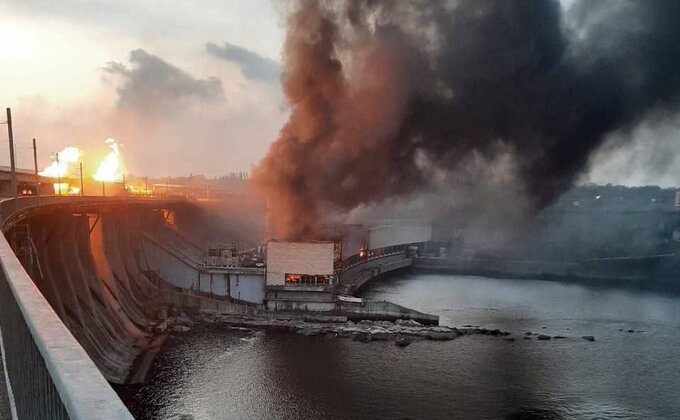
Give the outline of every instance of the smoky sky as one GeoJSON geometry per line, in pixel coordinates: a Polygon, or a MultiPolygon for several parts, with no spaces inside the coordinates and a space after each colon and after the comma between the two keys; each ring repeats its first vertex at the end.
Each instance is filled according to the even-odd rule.
{"type": "Polygon", "coordinates": [[[337,2],[299,1],[287,20],[287,36],[283,53],[283,88],[293,112],[255,173],[255,183],[269,197],[277,235],[293,240],[312,236],[325,203],[347,209],[428,188],[439,173],[453,173],[473,155],[493,158],[499,144],[513,157],[516,178],[534,211],[551,203],[572,184],[608,132],[630,128],[653,109],[675,109],[680,98],[680,2],[668,0],[577,2],[567,16],[558,1],[484,0],[398,2],[369,0],[337,2]]]}
{"type": "Polygon", "coordinates": [[[136,49],[130,53],[130,67],[117,62],[109,62],[103,71],[116,75],[122,78],[117,88],[119,107],[136,111],[142,114],[151,114],[154,110],[164,111],[178,105],[182,99],[191,98],[208,101],[213,101],[223,97],[223,89],[220,79],[212,77],[204,79],[197,79],[185,71],[142,49],[136,49]]]}
{"type": "Polygon", "coordinates": [[[212,55],[226,61],[232,62],[239,65],[244,75],[251,79],[271,84],[278,84],[281,70],[279,64],[273,60],[269,59],[249,50],[239,46],[225,42],[223,46],[219,46],[213,43],[206,43],[206,51],[212,55]]]}

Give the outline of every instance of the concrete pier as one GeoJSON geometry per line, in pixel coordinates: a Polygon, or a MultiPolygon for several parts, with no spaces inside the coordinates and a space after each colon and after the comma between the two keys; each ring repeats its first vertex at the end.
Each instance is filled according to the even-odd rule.
{"type": "Polygon", "coordinates": [[[411,266],[413,260],[408,255],[405,249],[370,258],[358,262],[346,268],[340,275],[338,284],[333,287],[321,286],[268,286],[266,294],[266,307],[269,311],[288,313],[304,313],[340,317],[355,321],[364,320],[377,320],[394,321],[398,319],[411,319],[423,324],[432,325],[438,325],[439,316],[424,313],[386,301],[377,302],[364,300],[360,302],[351,302],[338,300],[336,295],[354,295],[366,284],[377,277],[396,270],[411,266]]]}

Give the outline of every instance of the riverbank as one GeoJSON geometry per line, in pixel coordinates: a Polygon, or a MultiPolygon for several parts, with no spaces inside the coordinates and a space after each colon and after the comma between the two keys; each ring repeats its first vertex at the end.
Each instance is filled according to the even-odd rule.
{"type": "MultiPolygon", "coordinates": [[[[677,418],[680,406],[673,392],[680,387],[680,372],[673,356],[680,345],[680,302],[679,298],[614,288],[592,288],[570,283],[535,280],[502,280],[462,276],[399,273],[393,277],[369,283],[360,297],[388,301],[440,316],[440,324],[463,329],[483,328],[511,332],[511,336],[463,335],[443,342],[420,338],[404,348],[396,345],[394,339],[366,342],[324,334],[307,337],[294,331],[248,325],[210,323],[194,318],[187,332],[172,332],[143,385],[129,388],[130,395],[123,398],[138,419],[177,418],[190,414],[194,419],[287,418],[311,419],[324,418],[448,418],[454,416],[465,418],[677,418]],[[582,336],[594,336],[593,343],[582,336]]],[[[284,324],[312,327],[328,324],[309,318],[289,319],[284,324]]],[[[357,323],[352,327],[369,329],[376,327],[357,323]]]]}
{"type": "Polygon", "coordinates": [[[362,320],[356,323],[352,321],[338,322],[334,317],[320,318],[316,319],[301,315],[280,318],[243,316],[220,314],[215,311],[204,310],[192,319],[184,315],[168,318],[169,330],[176,334],[189,332],[194,326],[208,325],[233,331],[250,332],[262,330],[293,333],[308,337],[345,338],[360,342],[383,341],[393,341],[396,345],[404,347],[415,341],[425,340],[434,341],[450,341],[464,336],[481,335],[501,338],[505,341],[512,342],[519,338],[527,340],[535,338],[541,341],[567,339],[581,339],[592,342],[596,339],[591,335],[580,336],[552,335],[528,331],[513,337],[513,333],[496,328],[492,329],[473,325],[465,325],[461,327],[437,326],[425,325],[413,320],[380,321],[362,320]]]}

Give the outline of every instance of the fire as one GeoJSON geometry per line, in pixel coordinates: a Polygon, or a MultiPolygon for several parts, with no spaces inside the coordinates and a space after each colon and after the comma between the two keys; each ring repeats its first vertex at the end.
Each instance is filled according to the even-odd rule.
{"type": "MultiPolygon", "coordinates": [[[[83,157],[84,153],[77,147],[69,146],[53,156],[53,162],[38,174],[45,177],[54,178],[53,186],[55,194],[64,195],[77,195],[81,193],[82,189],[82,185],[85,180],[85,175],[82,171],[83,167],[88,170],[88,163],[93,161],[83,162],[83,157]],[[74,173],[73,169],[70,165],[78,162],[82,165],[80,174],[74,173]]],[[[92,179],[99,182],[106,183],[113,183],[121,180],[125,180],[125,170],[119,143],[114,138],[108,138],[103,142],[108,146],[109,150],[104,159],[99,162],[98,166],[92,165],[91,168],[97,168],[92,174],[92,179]]],[[[145,195],[149,194],[147,189],[141,187],[133,192],[139,195],[145,195]]]]}
{"type": "Polygon", "coordinates": [[[60,195],[76,195],[80,194],[81,188],[77,186],[73,186],[65,182],[59,183],[53,183],[54,193],[60,195]]]}
{"type": "Polygon", "coordinates": [[[120,145],[112,138],[108,138],[105,142],[111,150],[99,166],[93,176],[95,180],[103,182],[114,182],[121,179],[123,175],[123,167],[120,154],[120,145]]]}
{"type": "Polygon", "coordinates": [[[60,152],[56,154],[52,163],[38,174],[42,176],[54,178],[66,177],[69,173],[69,165],[78,161],[82,152],[76,147],[69,146],[65,148],[60,152]]]}

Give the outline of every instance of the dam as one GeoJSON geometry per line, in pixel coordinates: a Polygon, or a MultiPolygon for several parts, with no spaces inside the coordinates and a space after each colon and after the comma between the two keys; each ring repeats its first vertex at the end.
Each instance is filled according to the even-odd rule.
{"type": "MultiPolygon", "coordinates": [[[[258,319],[281,323],[291,319],[347,321],[412,319],[422,324],[439,324],[439,316],[420,312],[399,304],[356,297],[370,281],[393,271],[412,268],[419,272],[479,273],[492,268],[491,276],[582,277],[586,279],[618,272],[636,273],[629,267],[651,260],[669,261],[674,268],[677,260],[672,253],[634,258],[620,257],[561,262],[557,268],[554,262],[493,258],[457,251],[455,242],[434,241],[432,227],[402,220],[371,226],[325,226],[318,241],[297,243],[271,241],[262,246],[264,236],[256,220],[263,216],[246,197],[234,196],[205,201],[184,197],[108,197],[47,196],[10,199],[0,202],[4,237],[0,239],[0,260],[2,264],[0,325],[5,385],[0,398],[16,417],[83,418],[129,418],[129,412],[110,386],[142,384],[172,330],[172,320],[202,313],[212,313],[237,319],[258,319]]],[[[669,221],[662,228],[675,236],[677,212],[667,211],[669,221]]]]}
{"type": "Polygon", "coordinates": [[[243,220],[238,221],[241,232],[235,234],[232,224],[217,221],[209,206],[180,198],[84,197],[47,196],[10,199],[0,203],[3,230],[7,239],[2,238],[2,309],[0,313],[5,375],[12,413],[19,417],[80,418],[129,418],[129,413],[108,384],[138,384],[142,382],[168,335],[168,317],[205,311],[241,316],[277,317],[298,313],[344,320],[409,318],[436,325],[439,318],[387,302],[374,302],[351,298],[352,293],[368,279],[411,264],[406,244],[384,246],[365,253],[364,257],[344,260],[345,267],[336,273],[333,264],[333,243],[329,241],[331,265],[330,281],[327,285],[267,284],[267,269],[258,262],[257,232],[243,220]],[[206,234],[240,238],[252,264],[233,261],[201,246],[206,234]],[[110,407],[102,411],[93,407],[110,407]]]}

